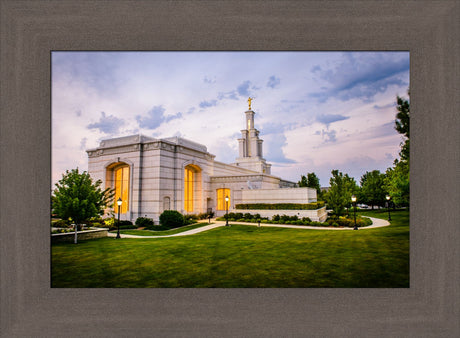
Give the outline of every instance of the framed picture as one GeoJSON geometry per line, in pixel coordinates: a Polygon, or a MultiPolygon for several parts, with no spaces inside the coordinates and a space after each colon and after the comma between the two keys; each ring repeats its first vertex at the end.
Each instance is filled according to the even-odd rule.
{"type": "MultiPolygon", "coordinates": [[[[454,108],[458,70],[459,43],[454,34],[458,28],[459,4],[453,1],[437,2],[290,2],[112,2],[109,8],[100,2],[68,2],[64,3],[3,1],[1,39],[2,61],[2,95],[1,228],[1,331],[4,336],[157,336],[408,336],[457,336],[459,307],[457,291],[458,269],[450,268],[458,259],[458,231],[455,220],[458,195],[451,182],[458,169],[458,119],[454,108]],[[51,104],[51,53],[66,51],[306,51],[403,52],[410,53],[411,140],[410,288],[78,288],[51,288],[50,206],[52,127],[51,104]]],[[[88,125],[101,123],[97,116],[88,125]]],[[[251,104],[256,108],[257,96],[251,104]]]]}

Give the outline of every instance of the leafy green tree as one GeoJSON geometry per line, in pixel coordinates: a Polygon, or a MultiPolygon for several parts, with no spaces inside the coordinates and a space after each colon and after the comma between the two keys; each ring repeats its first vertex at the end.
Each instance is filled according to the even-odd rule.
{"type": "Polygon", "coordinates": [[[360,201],[371,205],[374,209],[374,205],[378,205],[382,206],[384,204],[385,200],[386,191],[385,186],[385,174],[381,174],[379,170],[374,170],[370,172],[366,172],[360,179],[361,189],[361,195],[362,200],[360,201]]]}
{"type": "Polygon", "coordinates": [[[393,203],[397,205],[404,206],[409,206],[410,198],[410,182],[409,161],[400,161],[396,160],[394,168],[388,168],[386,172],[386,176],[384,182],[385,188],[392,198],[393,203]]]}
{"type": "Polygon", "coordinates": [[[356,192],[358,188],[354,179],[348,176],[348,174],[343,175],[343,173],[337,170],[332,170],[332,176],[330,179],[330,187],[325,197],[327,203],[329,208],[333,209],[334,215],[340,216],[344,214],[346,208],[350,206],[351,202],[351,198],[352,194],[356,192]]]}
{"type": "Polygon", "coordinates": [[[85,221],[97,216],[102,216],[106,207],[112,202],[114,194],[112,189],[108,188],[103,191],[101,187],[102,181],[98,180],[94,183],[89,174],[84,170],[81,174],[78,169],[67,170],[60,181],[56,185],[52,198],[53,204],[53,212],[59,217],[66,220],[70,218],[75,223],[75,243],[77,243],[77,227],[85,221]]]}
{"type": "Polygon", "coordinates": [[[344,177],[344,181],[347,189],[345,193],[345,198],[347,198],[348,202],[346,206],[347,210],[347,214],[349,214],[349,210],[348,210],[352,205],[352,203],[351,198],[353,194],[357,195],[360,191],[360,189],[356,182],[354,178],[348,176],[350,175],[346,174],[342,177],[344,177]]]}
{"type": "Polygon", "coordinates": [[[301,179],[298,183],[299,187],[308,187],[316,189],[318,199],[320,198],[321,194],[321,188],[320,184],[319,179],[313,171],[312,173],[308,173],[307,176],[301,175],[301,179]]]}

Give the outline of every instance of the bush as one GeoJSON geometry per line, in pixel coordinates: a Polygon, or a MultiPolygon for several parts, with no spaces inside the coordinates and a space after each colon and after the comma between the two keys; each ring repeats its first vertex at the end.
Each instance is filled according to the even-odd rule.
{"type": "Polygon", "coordinates": [[[50,223],[52,227],[64,228],[68,228],[70,226],[70,222],[62,219],[58,220],[50,223]]]}
{"type": "Polygon", "coordinates": [[[204,219],[208,219],[210,215],[212,219],[213,216],[214,218],[214,212],[210,211],[212,212],[206,213],[201,213],[197,215],[196,214],[197,218],[198,219],[202,220],[204,219]]]}
{"type": "Polygon", "coordinates": [[[183,216],[184,220],[184,225],[187,225],[196,223],[199,218],[198,215],[188,214],[190,215],[185,215],[183,216]]]}
{"type": "Polygon", "coordinates": [[[179,227],[184,225],[184,218],[182,214],[177,211],[173,210],[165,210],[160,216],[160,224],[165,227],[170,228],[174,228],[179,227]]]}
{"type": "Polygon", "coordinates": [[[147,227],[155,225],[153,219],[144,217],[138,217],[135,222],[135,225],[138,227],[147,227]]]}
{"type": "Polygon", "coordinates": [[[289,203],[277,203],[273,204],[263,203],[243,204],[239,204],[235,205],[235,209],[252,210],[309,210],[315,210],[324,207],[325,203],[324,201],[320,201],[316,202],[303,204],[289,203]]]}

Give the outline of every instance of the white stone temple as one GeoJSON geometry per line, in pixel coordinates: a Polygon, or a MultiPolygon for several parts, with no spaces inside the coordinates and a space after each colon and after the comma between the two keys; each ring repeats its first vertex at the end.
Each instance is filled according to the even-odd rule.
{"type": "Polygon", "coordinates": [[[134,221],[139,217],[150,217],[158,224],[160,214],[165,210],[176,210],[184,214],[197,214],[212,211],[218,216],[225,214],[227,207],[229,211],[260,213],[262,217],[272,214],[290,214],[322,221],[326,218],[325,210],[290,210],[285,212],[281,210],[235,210],[235,205],[243,203],[305,203],[316,202],[316,190],[311,188],[299,188],[296,183],[271,175],[271,166],[263,157],[263,140],[259,139],[259,131],[255,129],[254,118],[255,112],[251,110],[249,99],[249,110],[245,112],[246,122],[239,143],[239,156],[234,164],[226,164],[215,160],[215,155],[209,153],[204,145],[178,137],[159,139],[138,135],[103,140],[97,148],[87,150],[88,158],[88,171],[92,178],[102,180],[104,187],[112,187],[115,191],[115,201],[122,198],[121,219],[134,221]],[[230,200],[226,206],[225,196],[230,200]]]}

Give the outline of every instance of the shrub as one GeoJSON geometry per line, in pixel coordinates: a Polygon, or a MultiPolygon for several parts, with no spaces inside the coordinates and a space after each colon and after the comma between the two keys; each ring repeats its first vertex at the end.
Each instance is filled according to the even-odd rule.
{"type": "Polygon", "coordinates": [[[58,220],[53,222],[51,222],[51,226],[55,227],[64,228],[68,228],[70,226],[70,222],[62,219],[58,220]]]}
{"type": "Polygon", "coordinates": [[[199,215],[188,214],[190,215],[185,215],[183,216],[184,220],[184,225],[194,224],[199,219],[198,216],[199,215]]]}
{"type": "Polygon", "coordinates": [[[179,227],[184,225],[184,218],[182,214],[177,211],[173,210],[165,210],[160,216],[160,224],[163,226],[170,228],[174,228],[179,227]]]}
{"type": "Polygon", "coordinates": [[[272,204],[264,203],[242,204],[238,204],[234,207],[237,209],[250,210],[309,210],[315,210],[324,207],[325,204],[324,201],[317,201],[319,202],[307,203],[303,204],[289,203],[278,203],[272,204]]]}
{"type": "Polygon", "coordinates": [[[146,227],[154,225],[154,223],[153,219],[144,217],[138,217],[135,222],[135,225],[138,227],[146,227]]]}
{"type": "Polygon", "coordinates": [[[277,214],[275,215],[273,215],[272,220],[272,221],[277,222],[280,220],[280,216],[277,214]]]}
{"type": "Polygon", "coordinates": [[[108,218],[104,220],[105,225],[109,227],[109,228],[113,226],[115,221],[113,218],[108,218]]]}
{"type": "Polygon", "coordinates": [[[197,219],[204,220],[202,219],[207,219],[210,217],[208,216],[214,217],[214,212],[210,211],[212,212],[206,213],[201,213],[197,215],[197,219]]]}

